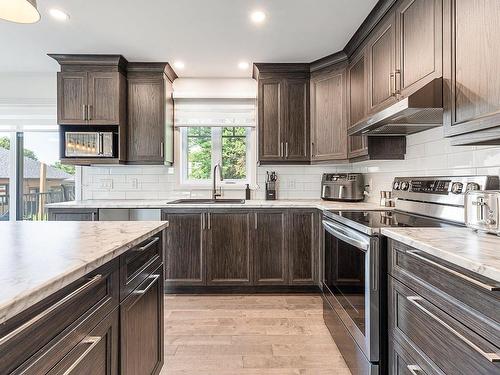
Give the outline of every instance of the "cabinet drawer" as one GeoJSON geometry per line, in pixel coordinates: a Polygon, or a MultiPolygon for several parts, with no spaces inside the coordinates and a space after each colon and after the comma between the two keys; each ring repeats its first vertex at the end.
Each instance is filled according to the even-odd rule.
{"type": "Polygon", "coordinates": [[[495,374],[500,373],[500,349],[471,330],[428,301],[417,293],[391,277],[389,277],[389,304],[390,308],[389,321],[389,333],[397,340],[412,346],[428,362],[434,364],[447,374],[495,374]]]}
{"type": "Polygon", "coordinates": [[[389,341],[389,374],[394,375],[434,375],[432,374],[445,375],[442,371],[434,365],[426,361],[412,346],[405,342],[399,342],[396,338],[392,337],[389,341]]]}
{"type": "Polygon", "coordinates": [[[409,286],[432,303],[447,312],[467,326],[496,345],[500,347],[500,302],[500,284],[492,280],[487,279],[448,263],[442,260],[398,242],[390,240],[389,273],[395,278],[409,286]]]}
{"type": "Polygon", "coordinates": [[[163,235],[159,233],[126,252],[120,258],[120,277],[121,281],[120,300],[124,299],[148,277],[163,261],[163,235]]]}
{"type": "Polygon", "coordinates": [[[3,324],[0,328],[0,373],[5,374],[17,369],[14,373],[44,373],[43,369],[48,369],[54,365],[54,356],[46,353],[63,351],[74,346],[101,320],[118,305],[119,297],[119,284],[118,261],[113,261],[91,273],[25,311],[3,324]],[[39,369],[34,372],[25,372],[28,367],[39,369]],[[59,345],[62,339],[65,345],[59,345]]]}

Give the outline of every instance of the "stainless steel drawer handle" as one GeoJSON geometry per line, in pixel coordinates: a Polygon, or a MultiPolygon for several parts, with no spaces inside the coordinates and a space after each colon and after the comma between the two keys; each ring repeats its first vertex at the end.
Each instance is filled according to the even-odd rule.
{"type": "Polygon", "coordinates": [[[83,344],[90,344],[90,345],[72,364],[62,375],[69,375],[78,365],[94,348],[94,347],[98,345],[102,338],[103,337],[99,337],[91,336],[86,338],[80,343],[83,344]]]}
{"type": "Polygon", "coordinates": [[[451,274],[478,286],[489,291],[500,291],[500,286],[493,286],[489,285],[458,272],[427,258],[423,256],[421,256],[417,250],[408,250],[406,253],[416,258],[434,266],[451,274]]]}
{"type": "Polygon", "coordinates": [[[35,324],[54,311],[58,309],[67,302],[97,283],[102,279],[102,275],[98,274],[93,277],[87,282],[60,300],[56,303],[23,324],[17,328],[6,335],[0,338],[0,345],[1,345],[30,327],[35,324]]]}
{"type": "Polygon", "coordinates": [[[407,365],[407,368],[411,374],[415,375],[419,375],[417,374],[422,371],[421,367],[417,365],[407,365]]]}
{"type": "Polygon", "coordinates": [[[138,252],[142,252],[146,250],[159,241],[159,237],[155,237],[145,245],[138,248],[137,250],[138,252]]]}
{"type": "Polygon", "coordinates": [[[156,282],[159,279],[160,275],[156,274],[158,275],[153,275],[148,278],[151,280],[153,280],[143,289],[138,289],[133,292],[135,294],[142,295],[146,293],[156,282]]]}
{"type": "Polygon", "coordinates": [[[452,327],[437,316],[417,302],[423,300],[423,298],[419,296],[407,296],[406,299],[418,308],[423,312],[452,333],[463,342],[473,349],[478,353],[484,357],[491,362],[500,362],[500,353],[488,353],[484,351],[452,327]]]}

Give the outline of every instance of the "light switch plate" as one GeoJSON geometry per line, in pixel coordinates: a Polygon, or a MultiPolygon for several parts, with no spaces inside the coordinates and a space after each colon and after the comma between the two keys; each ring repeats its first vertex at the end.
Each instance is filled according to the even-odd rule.
{"type": "Polygon", "coordinates": [[[102,189],[112,189],[113,187],[113,180],[111,179],[101,179],[100,182],[99,187],[102,189]]]}

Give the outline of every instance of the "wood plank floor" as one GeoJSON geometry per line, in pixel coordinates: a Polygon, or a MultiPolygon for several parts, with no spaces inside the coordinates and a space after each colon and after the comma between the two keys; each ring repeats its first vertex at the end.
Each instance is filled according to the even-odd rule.
{"type": "Polygon", "coordinates": [[[323,322],[321,297],[313,295],[170,295],[165,297],[165,364],[160,375],[189,375],[194,374],[217,375],[351,375],[343,359],[323,322]]]}

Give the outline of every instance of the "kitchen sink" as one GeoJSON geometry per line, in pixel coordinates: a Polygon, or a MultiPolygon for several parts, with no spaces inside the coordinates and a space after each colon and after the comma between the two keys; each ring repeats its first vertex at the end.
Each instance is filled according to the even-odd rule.
{"type": "Polygon", "coordinates": [[[169,204],[241,204],[245,203],[245,199],[181,199],[173,201],[167,203],[169,204]]]}

